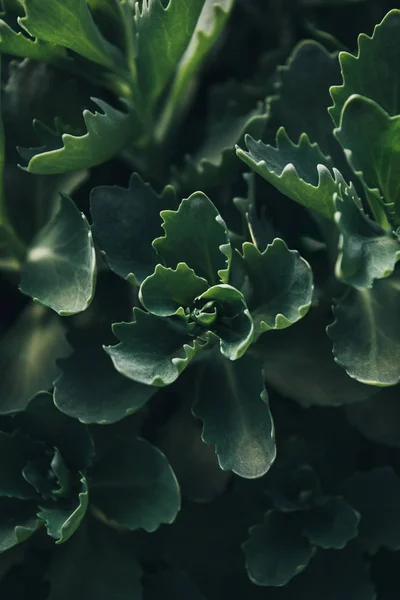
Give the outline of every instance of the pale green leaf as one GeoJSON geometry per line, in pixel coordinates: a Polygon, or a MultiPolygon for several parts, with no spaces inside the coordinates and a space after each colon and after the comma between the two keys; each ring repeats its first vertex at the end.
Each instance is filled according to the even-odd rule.
{"type": "Polygon", "coordinates": [[[194,399],[193,410],[194,415],[203,421],[203,432],[202,437],[205,443],[213,444],[222,470],[231,470],[242,477],[250,479],[263,476],[270,468],[275,459],[276,453],[273,421],[270,413],[260,364],[251,357],[247,355],[233,362],[217,355],[212,357],[199,366],[193,392],[194,399]]]}
{"type": "Polygon", "coordinates": [[[22,270],[20,290],[44,306],[48,306],[62,316],[72,315],[87,309],[94,296],[96,272],[96,258],[89,224],[84,216],[66,195],[62,195],[60,209],[42,230],[37,235],[29,249],[26,262],[22,270]]]}

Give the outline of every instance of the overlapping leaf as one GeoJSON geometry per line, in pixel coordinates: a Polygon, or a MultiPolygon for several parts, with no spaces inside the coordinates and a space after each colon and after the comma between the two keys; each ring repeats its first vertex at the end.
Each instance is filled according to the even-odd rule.
{"type": "Polygon", "coordinates": [[[116,154],[131,140],[141,138],[141,127],[134,108],[125,101],[124,106],[125,111],[113,107],[102,100],[93,98],[92,100],[102,112],[85,110],[83,114],[86,129],[86,133],[82,135],[73,135],[69,133],[59,134],[42,125],[36,128],[43,139],[44,144],[36,148],[20,148],[19,151],[22,157],[27,163],[26,170],[31,173],[48,175],[67,172],[95,166],[108,160],[116,154]]]}
{"type": "Polygon", "coordinates": [[[120,343],[115,346],[109,346],[105,348],[112,360],[117,371],[134,381],[147,385],[160,386],[168,385],[174,381],[189,363],[201,346],[200,342],[193,337],[193,326],[188,324],[186,319],[181,317],[159,317],[135,307],[134,312],[134,321],[130,323],[117,323],[113,325],[113,330],[120,343]]]}
{"type": "Polygon", "coordinates": [[[340,126],[335,132],[345,151],[349,162],[354,172],[361,177],[369,189],[377,189],[383,197],[385,204],[394,204],[398,220],[400,216],[400,209],[398,197],[398,185],[397,166],[400,156],[398,143],[400,128],[400,116],[390,117],[388,113],[371,99],[358,95],[352,95],[345,103],[341,115],[340,126]]]}
{"type": "Polygon", "coordinates": [[[181,262],[185,262],[197,275],[206,279],[210,285],[218,284],[218,276],[223,283],[228,283],[229,271],[231,256],[231,249],[227,229],[216,208],[207,196],[200,192],[196,192],[182,201],[177,211],[161,211],[165,236],[156,239],[153,243],[154,248],[164,262],[166,266],[174,268],[181,262]]]}
{"type": "Polygon", "coordinates": [[[400,381],[400,367],[398,359],[400,328],[400,308],[398,300],[398,280],[393,274],[391,278],[376,280],[371,289],[349,290],[337,303],[334,309],[335,321],[327,330],[329,336],[333,341],[333,351],[336,362],[343,367],[350,376],[361,382],[381,386],[394,385],[400,381]]]}
{"type": "Polygon", "coordinates": [[[61,207],[51,220],[38,234],[29,250],[26,263],[23,268],[20,290],[42,304],[51,308],[61,315],[71,315],[86,310],[94,296],[96,264],[93,243],[90,228],[84,216],[67,196],[62,195],[61,207]]]}
{"type": "Polygon", "coordinates": [[[335,216],[341,235],[338,260],[336,267],[336,274],[342,281],[356,288],[371,288],[375,279],[387,277],[392,273],[400,256],[400,245],[398,237],[391,232],[383,229],[366,215],[363,210],[362,205],[353,187],[343,186],[340,194],[336,196],[336,204],[337,212],[335,216]]]}
{"type": "Polygon", "coordinates": [[[332,87],[330,91],[334,104],[329,111],[336,126],[339,128],[342,110],[347,100],[351,95],[356,94],[369,98],[376,103],[391,116],[399,114],[400,110],[400,101],[397,91],[399,84],[398,58],[400,50],[400,43],[398,33],[400,25],[400,10],[394,9],[387,14],[380,24],[376,26],[372,38],[362,33],[358,39],[358,55],[354,56],[346,52],[341,52],[339,56],[343,79],[343,85],[332,87]]]}
{"type": "Polygon", "coordinates": [[[273,422],[269,410],[267,397],[264,387],[260,364],[247,355],[236,361],[232,362],[222,357],[218,359],[213,357],[198,367],[194,397],[193,413],[203,421],[203,440],[209,444],[214,444],[221,469],[231,470],[242,477],[249,478],[261,477],[268,471],[275,459],[276,453],[273,422]]]}
{"type": "Polygon", "coordinates": [[[173,189],[169,187],[165,188],[161,195],[156,194],[150,186],[144,183],[137,174],[133,174],[128,189],[118,187],[105,186],[94,188],[91,193],[91,211],[93,222],[92,228],[95,242],[105,254],[110,268],[118,275],[129,280],[131,278],[140,283],[151,274],[158,262],[158,258],[152,244],[153,240],[162,233],[160,211],[164,209],[175,209],[176,201],[173,189]]]}
{"type": "Polygon", "coordinates": [[[331,171],[333,167],[331,159],[324,156],[319,149],[317,144],[311,142],[306,134],[301,135],[298,144],[293,143],[288,137],[285,131],[282,127],[277,133],[276,148],[265,144],[261,141],[257,142],[250,137],[246,136],[247,152],[239,148],[237,150],[237,156],[256,172],[273,185],[281,192],[298,203],[319,213],[327,218],[332,219],[334,214],[333,194],[338,191],[338,186],[341,179],[340,173],[334,169],[334,176],[331,171]]]}
{"type": "Polygon", "coordinates": [[[281,329],[291,325],[303,317],[307,312],[311,304],[313,289],[313,278],[311,269],[304,259],[295,251],[290,251],[283,240],[277,238],[262,253],[252,244],[246,242],[243,246],[243,254],[242,263],[248,279],[248,292],[244,294],[256,326],[256,330],[258,334],[271,329],[281,329]]]}
{"type": "Polygon", "coordinates": [[[108,520],[112,521],[130,530],[143,529],[150,532],[155,530],[163,523],[172,523],[180,508],[180,495],[179,486],[174,474],[165,456],[156,448],[143,440],[117,441],[110,450],[97,463],[92,470],[91,498],[94,504],[108,520]]]}

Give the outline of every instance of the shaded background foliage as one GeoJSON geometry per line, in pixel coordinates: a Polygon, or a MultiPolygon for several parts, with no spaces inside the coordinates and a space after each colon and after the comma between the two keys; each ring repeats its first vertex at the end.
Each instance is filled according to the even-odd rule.
{"type": "MultiPolygon", "coordinates": [[[[0,555],[0,590],[4,598],[33,597],[44,600],[121,598],[218,600],[224,598],[368,600],[397,598],[400,539],[400,449],[398,385],[383,389],[358,383],[334,362],[325,327],[332,322],[331,298],[341,294],[344,286],[332,276],[332,259],[325,247],[318,220],[260,177],[242,178],[246,169],[231,149],[249,127],[241,128],[238,117],[251,115],[255,138],[271,144],[282,121],[281,104],[271,102],[271,116],[265,121],[265,98],[287,89],[284,101],[298,103],[304,114],[283,124],[292,140],[319,123],[303,79],[319,76],[329,106],[328,87],[342,82],[336,58],[329,71],[314,64],[312,52],[290,79],[277,66],[284,65],[299,41],[317,40],[329,52],[356,51],[359,32],[370,33],[394,4],[380,0],[354,2],[313,0],[237,0],[224,30],[208,56],[191,103],[158,152],[150,153],[143,162],[138,151],[115,156],[98,166],[72,173],[35,175],[16,168],[21,159],[15,147],[35,147],[38,141],[31,124],[34,118],[53,128],[55,117],[70,134],[83,130],[82,110],[95,107],[89,97],[101,98],[115,108],[119,106],[114,93],[98,83],[41,62],[2,55],[2,108],[6,139],[5,195],[10,218],[21,239],[28,245],[53,213],[61,191],[69,195],[79,209],[90,218],[89,196],[94,187],[116,185],[127,188],[133,170],[159,194],[169,182],[175,186],[179,200],[200,189],[208,194],[228,226],[234,248],[243,238],[243,201],[251,185],[254,201],[249,217],[260,251],[278,236],[311,263],[319,298],[308,314],[290,328],[268,332],[255,345],[264,369],[276,431],[277,459],[268,474],[251,481],[220,469],[213,446],[201,442],[201,422],[191,414],[197,365],[190,368],[168,387],[148,390],[116,374],[99,345],[116,343],[109,324],[131,319],[131,304],[137,304],[137,290],[109,269],[98,252],[98,278],[94,301],[86,311],[65,319],[35,304],[18,290],[19,275],[10,269],[0,272],[2,307],[0,318],[1,429],[8,433],[15,430],[10,412],[25,407],[32,396],[55,385],[55,404],[92,438],[98,462],[84,469],[95,504],[75,534],[59,547],[40,529],[28,540],[0,555]],[[150,491],[157,481],[145,482],[153,513],[138,520],[109,496],[103,473],[113,477],[116,464],[139,464],[126,489],[141,481],[140,461],[145,454],[128,443],[138,436],[149,442],[158,458],[157,447],[171,464],[170,495],[160,506],[152,503],[150,491]],[[226,133],[227,152],[222,165],[218,163],[226,133]],[[180,485],[181,501],[175,499],[174,476],[180,485]],[[238,136],[230,137],[234,125],[238,136]],[[79,377],[84,369],[86,384],[79,377]]],[[[12,24],[20,3],[4,0],[5,20],[12,24]]],[[[100,28],[109,26],[94,0],[88,3],[100,28]]],[[[42,434],[46,447],[40,449],[47,461],[55,443],[42,434]]],[[[71,495],[78,493],[74,471],[71,495]]],[[[110,42],[120,34],[108,31],[110,42]]],[[[31,435],[32,422],[23,425],[31,435]]]]}

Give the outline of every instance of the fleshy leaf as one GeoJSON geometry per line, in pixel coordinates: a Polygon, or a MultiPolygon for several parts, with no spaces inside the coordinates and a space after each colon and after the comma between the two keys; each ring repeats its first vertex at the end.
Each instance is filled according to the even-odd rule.
{"type": "Polygon", "coordinates": [[[400,10],[394,9],[387,14],[380,24],[376,26],[372,38],[362,33],[358,39],[358,55],[354,56],[346,52],[341,52],[339,56],[343,79],[343,85],[331,87],[330,92],[335,105],[328,110],[337,128],[341,119],[342,110],[348,98],[354,94],[359,94],[374,101],[392,116],[400,114],[400,100],[397,90],[400,84],[398,65],[398,58],[400,50],[400,42],[398,34],[400,26],[400,10]]]}
{"type": "Polygon", "coordinates": [[[179,62],[169,95],[164,114],[162,115],[159,127],[158,137],[163,139],[164,134],[173,118],[174,112],[181,110],[186,103],[187,91],[195,78],[208,54],[222,33],[227,20],[234,4],[234,0],[204,0],[202,9],[188,45],[179,62]]]}
{"type": "Polygon", "coordinates": [[[72,315],[87,309],[93,299],[95,286],[96,262],[95,253],[89,224],[84,216],[67,196],[62,195],[60,209],[42,230],[38,233],[29,250],[26,262],[22,270],[20,290],[41,304],[50,307],[62,316],[72,315]]]}
{"type": "Polygon", "coordinates": [[[333,219],[334,211],[333,194],[338,191],[338,186],[341,179],[339,172],[333,168],[331,159],[322,154],[316,143],[311,143],[306,133],[300,136],[298,144],[293,143],[286,134],[284,128],[280,128],[277,133],[276,142],[276,148],[265,144],[261,140],[257,141],[246,135],[247,152],[237,147],[237,155],[242,160],[252,169],[277,188],[282,193],[302,205],[319,213],[326,218],[333,219]],[[330,170],[333,169],[334,177],[330,170]]]}
{"type": "Polygon", "coordinates": [[[26,410],[15,417],[15,422],[19,428],[28,432],[33,438],[44,442],[49,446],[58,448],[68,468],[74,471],[83,470],[91,464],[93,452],[93,443],[86,426],[60,412],[54,405],[51,394],[43,392],[32,398],[26,410]]]}
{"type": "Polygon", "coordinates": [[[235,144],[243,144],[245,133],[257,138],[261,137],[264,131],[267,117],[263,103],[249,106],[249,100],[246,96],[237,82],[228,82],[211,90],[210,97],[209,115],[203,141],[193,155],[187,156],[181,170],[174,169],[174,174],[179,186],[185,190],[206,190],[228,181],[235,177],[240,166],[235,153],[235,144]]]}
{"type": "Polygon", "coordinates": [[[337,277],[347,284],[360,289],[372,287],[374,280],[389,276],[394,270],[396,264],[400,257],[400,244],[398,238],[390,232],[384,230],[364,213],[361,202],[357,196],[352,183],[350,187],[342,186],[341,193],[336,196],[336,204],[337,212],[335,216],[341,235],[336,272],[337,277]]]}
{"type": "Polygon", "coordinates": [[[251,479],[263,476],[268,471],[275,459],[276,453],[273,421],[269,409],[267,396],[264,385],[260,364],[250,356],[246,355],[239,360],[232,362],[222,357],[211,358],[198,367],[196,384],[194,391],[193,414],[203,421],[203,441],[208,444],[214,444],[220,465],[223,470],[231,470],[242,477],[251,479]]]}
{"type": "Polygon", "coordinates": [[[54,402],[59,409],[67,415],[88,424],[92,423],[107,424],[116,422],[135,412],[145,404],[156,392],[155,388],[131,381],[119,374],[113,366],[112,361],[105,353],[99,340],[92,341],[81,338],[68,359],[60,361],[59,365],[61,374],[54,384],[54,402]]]}
{"type": "Polygon", "coordinates": [[[109,346],[104,349],[112,360],[117,371],[129,378],[140,383],[161,387],[173,382],[190,362],[200,347],[200,343],[193,337],[193,329],[184,318],[176,317],[164,318],[147,313],[138,308],[134,308],[134,321],[130,323],[114,323],[113,332],[121,343],[114,346],[109,346]]]}
{"type": "Polygon", "coordinates": [[[358,532],[358,524],[361,517],[341,496],[325,498],[317,503],[307,514],[305,519],[305,523],[302,528],[303,533],[311,543],[324,549],[342,549],[351,540],[357,536],[358,532]]]}
{"type": "Polygon", "coordinates": [[[368,399],[354,405],[346,407],[346,416],[350,423],[362,433],[368,440],[396,448],[400,448],[400,404],[398,400],[399,394],[399,386],[394,386],[383,390],[368,399]]]}
{"type": "Polygon", "coordinates": [[[154,240],[153,245],[156,250],[167,266],[175,268],[179,262],[185,262],[197,275],[206,279],[212,285],[218,283],[218,274],[224,284],[228,282],[229,270],[231,258],[231,249],[227,229],[216,208],[209,198],[201,192],[197,192],[182,201],[177,211],[161,211],[165,236],[154,240]]]}
{"type": "Polygon", "coordinates": [[[85,110],[83,111],[86,133],[82,135],[73,135],[66,133],[60,135],[37,124],[36,128],[39,134],[46,138],[44,144],[36,148],[18,148],[23,159],[27,161],[26,169],[29,173],[40,174],[58,174],[92,167],[100,164],[112,158],[134,137],[140,137],[140,126],[133,107],[124,102],[125,112],[113,107],[102,100],[93,98],[92,100],[102,112],[85,110]],[[47,136],[43,133],[47,129],[47,136]]]}
{"type": "Polygon", "coordinates": [[[92,229],[95,242],[105,254],[109,266],[116,274],[125,279],[132,278],[140,283],[153,272],[159,260],[152,244],[153,240],[162,234],[160,211],[164,209],[173,209],[177,205],[173,187],[166,187],[161,195],[156,194],[149,184],[145,184],[137,174],[132,174],[128,189],[115,186],[102,186],[93,189],[91,193],[91,213],[93,221],[92,229]]]}
{"type": "Polygon", "coordinates": [[[19,19],[20,25],[33,36],[50,43],[63,46],[72,50],[92,61],[111,69],[115,68],[115,61],[116,49],[101,34],[94,22],[89,9],[85,0],[21,0],[26,16],[19,19]]]}
{"type": "Polygon", "coordinates": [[[296,521],[296,516],[272,510],[265,515],[264,524],[255,526],[250,529],[249,538],[243,545],[246,558],[246,566],[249,576],[253,583],[263,586],[284,586],[295,576],[305,569],[315,552],[315,548],[302,534],[296,521]]]}
{"type": "Polygon", "coordinates": [[[393,276],[387,279],[376,280],[371,289],[349,290],[337,303],[334,309],[335,322],[326,329],[333,343],[333,351],[336,362],[345,369],[348,374],[359,381],[370,385],[385,386],[394,385],[400,381],[400,365],[398,359],[398,354],[400,330],[400,306],[398,300],[398,281],[393,276]]]}
{"type": "Polygon", "coordinates": [[[315,41],[308,40],[298,43],[285,65],[277,69],[276,95],[272,96],[267,100],[269,107],[269,130],[274,125],[274,132],[282,125],[291,139],[298,139],[304,131],[309,137],[311,141],[317,143],[322,153],[332,158],[336,166],[341,170],[342,166],[339,161],[345,162],[342,150],[333,135],[332,123],[327,108],[330,103],[329,87],[340,81],[340,69],[337,54],[330,54],[325,48],[315,41]]]}
{"type": "Polygon", "coordinates": [[[180,508],[180,495],[179,486],[174,474],[165,456],[156,448],[144,440],[139,439],[126,441],[117,441],[106,455],[99,460],[91,471],[91,500],[94,505],[106,519],[130,530],[143,529],[149,532],[156,530],[162,523],[168,524],[173,522],[180,508]]]}
{"type": "Polygon", "coordinates": [[[142,600],[141,571],[136,559],[136,550],[133,544],[111,528],[105,526],[94,520],[85,520],[72,538],[65,544],[57,548],[57,552],[54,552],[46,578],[50,584],[50,590],[47,600],[105,600],[126,600],[130,597],[135,600],[142,600]]]}
{"type": "Polygon", "coordinates": [[[64,326],[59,316],[37,305],[31,304],[20,314],[18,319],[3,336],[0,343],[0,376],[2,383],[0,395],[0,414],[6,414],[24,409],[34,394],[41,390],[51,388],[54,378],[60,373],[56,365],[56,359],[64,357],[70,353],[70,348],[65,338],[64,326]]]}
{"type": "Polygon", "coordinates": [[[295,465],[294,469],[291,465],[283,463],[278,460],[269,474],[265,484],[265,492],[275,508],[280,511],[285,512],[303,511],[312,507],[322,496],[321,483],[316,473],[313,468],[306,464],[295,465]]]}
{"type": "Polygon", "coordinates": [[[52,506],[42,506],[40,511],[37,516],[44,521],[46,526],[47,531],[50,536],[56,539],[56,544],[64,543],[75,533],[86,513],[88,506],[88,485],[85,477],[81,477],[81,490],[78,496],[76,505],[68,509],[64,508],[59,508],[56,503],[52,506]]]}
{"type": "Polygon", "coordinates": [[[384,203],[395,206],[397,217],[400,220],[400,204],[398,198],[398,185],[397,166],[400,159],[400,153],[398,141],[400,134],[400,116],[390,117],[388,113],[373,101],[362,96],[353,95],[346,102],[343,109],[339,128],[335,130],[336,135],[344,149],[350,165],[355,173],[363,180],[369,189],[378,190],[383,195],[384,203]]]}
{"type": "Polygon", "coordinates": [[[220,348],[223,355],[231,360],[236,360],[244,354],[253,341],[254,327],[252,318],[247,308],[243,294],[239,290],[229,285],[221,284],[209,288],[198,298],[198,302],[203,302],[215,304],[217,316],[215,324],[209,328],[220,338],[220,348]]]}
{"type": "Polygon", "coordinates": [[[195,272],[184,263],[178,263],[176,269],[166,268],[161,265],[157,265],[154,273],[145,279],[140,288],[139,297],[142,304],[148,311],[155,315],[162,317],[171,316],[180,312],[179,309],[190,307],[193,303],[194,299],[199,296],[208,288],[208,284],[206,280],[196,275],[195,272]]]}
{"type": "Polygon", "coordinates": [[[35,504],[27,501],[19,500],[14,498],[0,497],[0,553],[5,551],[28,539],[39,527],[40,523],[35,514],[35,504]]]}
{"type": "Polygon", "coordinates": [[[141,6],[137,3],[135,17],[138,40],[137,45],[137,61],[140,84],[148,99],[156,100],[160,95],[173,74],[176,67],[190,40],[204,4],[206,0],[169,0],[168,5],[165,9],[161,0],[144,0],[141,6]],[[154,51],[157,47],[157,59],[155,60],[154,51]]]}
{"type": "Polygon", "coordinates": [[[38,39],[33,41],[27,37],[21,32],[16,32],[4,21],[0,19],[0,51],[5,54],[9,54],[23,58],[27,58],[40,61],[58,64],[65,64],[68,60],[68,56],[66,50],[60,46],[38,39]]]}
{"type": "Polygon", "coordinates": [[[361,520],[359,526],[359,535],[357,539],[362,548],[372,554],[376,553],[378,549],[384,547],[396,552],[400,547],[400,479],[391,467],[379,467],[367,472],[356,473],[350,478],[344,482],[341,488],[341,492],[345,498],[361,515],[361,520]]]}
{"type": "Polygon", "coordinates": [[[36,498],[36,493],[34,489],[24,478],[22,472],[24,468],[33,455],[41,449],[40,445],[30,438],[19,433],[11,435],[0,431],[0,455],[1,459],[0,470],[0,496],[4,496],[21,499],[32,499],[36,498]]]}
{"type": "Polygon", "coordinates": [[[245,290],[245,296],[256,327],[256,333],[260,334],[266,330],[286,328],[302,318],[308,311],[311,305],[313,290],[313,277],[311,268],[297,251],[289,250],[283,240],[276,238],[272,244],[268,245],[264,252],[260,252],[256,246],[250,243],[243,244],[243,256],[241,261],[248,280],[245,290]]]}

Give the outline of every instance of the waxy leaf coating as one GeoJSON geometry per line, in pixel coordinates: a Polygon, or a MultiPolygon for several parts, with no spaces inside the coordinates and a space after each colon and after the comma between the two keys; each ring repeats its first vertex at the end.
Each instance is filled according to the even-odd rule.
{"type": "Polygon", "coordinates": [[[93,504],[103,513],[106,519],[114,522],[130,530],[143,529],[150,532],[155,530],[163,523],[172,523],[180,508],[180,495],[179,486],[171,467],[162,452],[144,440],[135,440],[116,442],[108,453],[96,464],[92,470],[91,496],[93,504]]]}
{"type": "Polygon", "coordinates": [[[264,386],[260,363],[247,355],[233,362],[221,356],[220,358],[212,357],[198,367],[194,395],[193,414],[203,421],[203,440],[209,444],[214,444],[221,469],[231,470],[242,477],[251,478],[261,477],[268,471],[275,459],[276,453],[273,421],[269,410],[268,401],[264,386]]]}
{"type": "Polygon", "coordinates": [[[182,201],[177,211],[161,211],[165,235],[154,240],[153,245],[156,251],[164,262],[166,266],[175,268],[179,262],[184,262],[195,271],[196,275],[207,280],[210,286],[218,283],[219,277],[223,283],[228,283],[229,269],[231,258],[231,249],[226,226],[212,202],[206,195],[200,192],[196,192],[182,201]]]}
{"type": "Polygon", "coordinates": [[[60,209],[45,227],[38,234],[29,250],[26,263],[23,268],[20,288],[22,292],[30,296],[41,304],[51,308],[61,315],[65,316],[72,315],[86,310],[94,296],[96,266],[95,253],[90,228],[85,217],[68,197],[63,195],[61,201],[60,209]]]}
{"type": "Polygon", "coordinates": [[[245,294],[250,311],[255,322],[256,330],[258,334],[268,330],[286,328],[305,316],[311,304],[313,291],[313,277],[311,269],[307,262],[301,258],[298,252],[289,250],[283,240],[276,238],[262,253],[252,244],[246,242],[243,246],[243,256],[241,261],[248,280],[245,294]]]}

